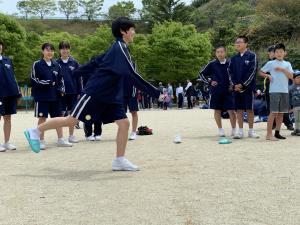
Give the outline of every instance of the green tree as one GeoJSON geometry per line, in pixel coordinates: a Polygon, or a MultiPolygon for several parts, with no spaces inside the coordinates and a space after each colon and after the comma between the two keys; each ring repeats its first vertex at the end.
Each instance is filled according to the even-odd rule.
{"type": "Polygon", "coordinates": [[[103,6],[103,4],[104,0],[79,0],[79,4],[83,9],[84,13],[83,16],[87,17],[88,20],[92,20],[96,18],[98,16],[103,15],[100,12],[103,6]]]}
{"type": "Polygon", "coordinates": [[[114,38],[111,31],[111,28],[106,25],[103,25],[96,29],[95,33],[88,35],[81,41],[80,46],[80,61],[83,63],[88,61],[93,57],[101,54],[105,52],[111,45],[114,41],[114,38]]]}
{"type": "Polygon", "coordinates": [[[277,0],[268,0],[264,1],[258,1],[258,4],[256,8],[256,19],[255,21],[248,31],[250,36],[254,44],[258,49],[261,45],[265,46],[274,43],[279,42],[283,42],[289,40],[295,40],[299,39],[300,35],[300,23],[299,25],[300,15],[299,11],[300,5],[300,1],[288,0],[281,1],[277,0]]]}
{"type": "Polygon", "coordinates": [[[211,0],[193,0],[193,2],[191,4],[192,7],[197,8],[198,8],[204,5],[210,1],[211,0]]]}
{"type": "Polygon", "coordinates": [[[29,15],[32,13],[32,9],[31,2],[30,0],[21,0],[23,1],[18,1],[17,4],[17,8],[20,12],[20,13],[24,15],[25,19],[27,20],[29,15]]]}
{"type": "Polygon", "coordinates": [[[17,79],[20,82],[26,80],[28,76],[30,66],[28,67],[30,61],[28,56],[30,52],[28,48],[27,48],[25,44],[27,37],[24,28],[15,20],[3,14],[0,14],[0,38],[4,43],[5,47],[4,54],[11,58],[13,62],[17,79]]]}
{"type": "Polygon", "coordinates": [[[127,1],[121,1],[114,5],[109,8],[108,14],[107,16],[109,20],[113,20],[121,16],[132,18],[136,11],[136,9],[133,2],[131,1],[125,2],[127,1]]]}
{"type": "Polygon", "coordinates": [[[190,7],[186,6],[185,3],[180,0],[142,0],[143,6],[141,13],[142,18],[149,21],[154,22],[175,21],[184,23],[189,21],[190,17],[190,7]]]}
{"type": "Polygon", "coordinates": [[[79,2],[76,0],[62,0],[58,1],[59,8],[60,12],[62,12],[66,17],[68,21],[69,19],[69,17],[74,14],[77,14],[78,12],[79,2]]]}
{"type": "Polygon", "coordinates": [[[40,17],[40,19],[45,19],[43,18],[47,15],[51,15],[55,14],[56,7],[56,3],[55,0],[29,0],[30,2],[30,3],[32,14],[41,16],[40,17]]]}
{"type": "Polygon", "coordinates": [[[188,78],[195,78],[199,72],[199,68],[206,64],[209,61],[212,49],[208,33],[203,33],[205,34],[198,33],[193,25],[182,25],[181,23],[171,22],[166,22],[161,25],[155,25],[149,38],[150,50],[146,71],[147,78],[158,81],[171,82],[177,82],[186,80],[188,78]]]}

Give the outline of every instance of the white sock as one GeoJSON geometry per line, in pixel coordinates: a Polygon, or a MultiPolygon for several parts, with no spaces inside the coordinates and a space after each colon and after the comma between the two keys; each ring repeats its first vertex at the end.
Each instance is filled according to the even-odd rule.
{"type": "Polygon", "coordinates": [[[62,138],[58,138],[58,141],[64,141],[64,139],[62,138]]]}
{"type": "Polygon", "coordinates": [[[243,134],[243,128],[239,128],[239,133],[242,134],[243,134]]]}
{"type": "Polygon", "coordinates": [[[36,128],[30,128],[32,129],[28,129],[30,135],[30,139],[37,140],[41,139],[40,138],[40,131],[36,128]]]}
{"type": "Polygon", "coordinates": [[[121,162],[126,158],[124,156],[120,156],[122,157],[118,157],[115,159],[119,162],[121,162]]]}
{"type": "Polygon", "coordinates": [[[235,134],[236,132],[236,128],[232,128],[232,133],[235,134]]]}
{"type": "Polygon", "coordinates": [[[218,128],[219,133],[224,133],[224,129],[222,128],[218,128]]]}
{"type": "Polygon", "coordinates": [[[253,128],[249,128],[249,133],[252,133],[250,134],[254,133],[254,129],[253,128]]]}

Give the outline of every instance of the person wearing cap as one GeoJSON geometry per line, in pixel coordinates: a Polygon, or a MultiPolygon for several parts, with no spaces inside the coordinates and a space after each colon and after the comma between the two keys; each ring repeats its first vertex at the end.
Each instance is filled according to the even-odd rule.
{"type": "Polygon", "coordinates": [[[3,127],[4,133],[4,143],[2,146],[0,143],[0,152],[4,152],[7,150],[16,150],[16,146],[12,145],[9,141],[10,141],[11,129],[11,115],[16,114],[17,103],[17,99],[21,96],[18,85],[16,81],[14,69],[11,59],[7,57],[2,55],[4,43],[0,41],[0,120],[2,116],[4,121],[3,127]]]}

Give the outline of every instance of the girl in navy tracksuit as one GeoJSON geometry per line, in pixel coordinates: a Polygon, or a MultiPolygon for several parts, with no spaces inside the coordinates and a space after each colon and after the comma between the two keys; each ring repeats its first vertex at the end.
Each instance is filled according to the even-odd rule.
{"type": "MultiPolygon", "coordinates": [[[[65,116],[69,115],[71,111],[76,104],[78,99],[80,96],[82,89],[82,82],[80,77],[76,77],[73,72],[79,67],[79,63],[73,58],[70,55],[70,45],[67,41],[62,41],[59,45],[60,56],[61,56],[57,61],[57,62],[60,66],[61,75],[62,75],[64,81],[65,89],[65,93],[63,97],[62,98],[62,115],[65,116]]],[[[74,135],[74,127],[69,127],[69,139],[68,139],[70,143],[77,143],[78,141],[74,135]]]]}
{"type": "Polygon", "coordinates": [[[128,57],[129,54],[127,44],[132,42],[135,34],[134,23],[127,18],[122,17],[115,20],[112,24],[112,34],[116,37],[116,41],[106,53],[102,57],[100,62],[93,60],[87,64],[86,68],[90,67],[93,72],[84,89],[83,94],[69,117],[56,118],[41,125],[36,128],[26,130],[25,135],[33,151],[39,152],[39,133],[51,129],[66,126],[75,125],[79,120],[85,122],[91,122],[101,121],[105,124],[115,122],[118,126],[116,141],[117,146],[116,151],[116,158],[112,164],[112,170],[117,170],[136,171],[140,168],[128,161],[124,156],[128,138],[129,122],[124,109],[124,79],[130,79],[135,87],[142,91],[148,93],[155,98],[161,97],[159,90],[147,82],[136,72],[132,63],[128,57]]]}
{"type": "Polygon", "coordinates": [[[13,65],[10,59],[2,55],[3,48],[4,46],[3,42],[0,42],[0,120],[3,115],[4,121],[4,127],[3,125],[4,133],[4,143],[2,146],[0,143],[0,152],[3,152],[7,150],[15,150],[16,148],[15,146],[9,143],[10,136],[11,132],[11,115],[16,113],[17,102],[17,98],[20,97],[20,93],[19,88],[16,81],[15,76],[13,65]]]}
{"type": "MultiPolygon", "coordinates": [[[[35,103],[35,115],[38,119],[38,124],[44,123],[49,114],[51,118],[58,117],[62,116],[61,103],[61,98],[65,92],[64,80],[61,74],[61,67],[57,62],[53,60],[54,52],[54,46],[49,43],[45,43],[42,47],[43,58],[35,62],[32,67],[31,79],[32,91],[32,95],[34,99],[35,103]]],[[[57,128],[58,141],[57,144],[60,147],[70,147],[73,145],[63,139],[62,128],[57,128]]],[[[41,145],[41,150],[46,148],[44,140],[44,135],[43,131],[40,135],[41,145]]]]}

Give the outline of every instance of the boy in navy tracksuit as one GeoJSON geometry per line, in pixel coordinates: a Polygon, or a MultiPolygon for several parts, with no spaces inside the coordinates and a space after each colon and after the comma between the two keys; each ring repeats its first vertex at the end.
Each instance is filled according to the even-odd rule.
{"type": "Polygon", "coordinates": [[[16,114],[17,98],[21,96],[20,93],[19,88],[16,81],[15,76],[13,65],[10,59],[2,55],[4,45],[3,42],[0,42],[0,120],[2,116],[4,120],[3,131],[4,129],[4,143],[2,146],[0,143],[0,152],[4,152],[7,150],[16,150],[15,146],[9,143],[11,131],[11,115],[16,114]]]}
{"type": "MultiPolygon", "coordinates": [[[[43,58],[35,62],[32,67],[31,79],[32,91],[32,95],[34,99],[35,103],[35,115],[38,119],[38,124],[44,123],[49,114],[51,118],[58,117],[62,116],[61,103],[61,98],[64,94],[65,90],[64,83],[61,73],[61,69],[58,63],[53,60],[54,52],[54,46],[48,43],[44,43],[42,47],[43,58]]],[[[63,139],[63,135],[62,128],[56,128],[58,137],[57,146],[62,147],[70,147],[73,145],[63,139]]],[[[41,143],[40,146],[43,151],[46,147],[44,139],[44,132],[40,132],[40,136],[41,143]]]]}
{"type": "MultiPolygon", "coordinates": [[[[65,41],[63,41],[59,43],[59,48],[60,56],[61,56],[57,61],[57,62],[60,66],[61,75],[62,75],[64,81],[65,89],[65,93],[63,97],[62,98],[62,115],[65,116],[69,115],[71,111],[76,104],[80,96],[82,89],[82,82],[80,77],[75,77],[73,71],[74,71],[79,68],[79,63],[73,58],[70,55],[70,48],[71,48],[69,43],[65,41]]],[[[78,141],[74,135],[74,127],[70,126],[72,127],[69,127],[69,136],[68,141],[71,143],[78,143],[78,141]]]]}
{"type": "Polygon", "coordinates": [[[226,51],[225,47],[221,46],[217,47],[215,51],[216,59],[212,61],[203,68],[200,72],[200,79],[205,83],[210,86],[210,98],[209,105],[210,109],[214,109],[214,117],[219,130],[218,130],[220,138],[225,136],[224,130],[222,127],[221,115],[222,111],[228,111],[232,128],[232,132],[231,135],[234,136],[236,132],[236,116],[234,111],[234,107],[233,96],[232,91],[230,91],[230,82],[229,77],[227,71],[229,65],[229,61],[226,58],[226,51]]]}
{"type": "Polygon", "coordinates": [[[246,110],[248,115],[248,119],[249,127],[248,137],[253,138],[260,138],[255,132],[253,128],[254,120],[254,113],[253,108],[254,98],[254,94],[256,87],[257,60],[256,54],[252,52],[247,49],[248,42],[248,38],[244,36],[241,36],[236,39],[235,43],[235,47],[238,52],[236,55],[231,58],[228,70],[229,77],[231,81],[232,88],[234,95],[235,107],[237,111],[237,115],[239,130],[233,138],[240,139],[244,137],[243,128],[243,115],[246,110]]]}
{"type": "Polygon", "coordinates": [[[130,79],[135,87],[150,94],[155,98],[159,98],[159,90],[147,82],[136,72],[132,63],[128,57],[128,53],[127,44],[133,41],[135,33],[135,25],[128,18],[122,17],[115,20],[112,24],[112,34],[116,37],[116,41],[104,55],[99,63],[93,59],[88,65],[95,71],[89,79],[83,91],[83,94],[69,117],[55,118],[33,129],[28,129],[24,132],[32,150],[36,152],[40,151],[39,133],[47,130],[67,126],[75,125],[80,120],[84,122],[92,122],[101,121],[105,124],[115,122],[118,126],[118,131],[116,141],[117,145],[116,158],[111,165],[113,170],[137,171],[139,168],[124,158],[128,135],[129,123],[124,108],[124,79],[130,79]]]}

